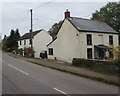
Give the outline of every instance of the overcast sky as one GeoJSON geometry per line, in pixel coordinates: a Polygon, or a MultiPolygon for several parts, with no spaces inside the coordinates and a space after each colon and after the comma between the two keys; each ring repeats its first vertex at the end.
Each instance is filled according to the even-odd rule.
{"type": "Polygon", "coordinates": [[[84,18],[88,18],[89,19],[94,12],[107,4],[108,2],[105,0],[105,2],[55,2],[55,0],[51,0],[51,2],[50,3],[42,2],[6,2],[2,3],[2,10],[0,7],[0,15],[3,17],[0,20],[1,21],[0,24],[2,26],[2,30],[0,30],[0,34],[1,32],[3,36],[6,35],[8,36],[10,33],[11,29],[14,29],[14,31],[17,27],[19,30],[21,35],[22,35],[29,31],[30,27],[30,11],[29,11],[32,7],[33,11],[33,29],[34,31],[40,29],[45,29],[47,31],[54,23],[59,22],[59,21],[64,19],[64,13],[66,10],[67,8],[70,12],[71,16],[76,17],[84,18]]]}

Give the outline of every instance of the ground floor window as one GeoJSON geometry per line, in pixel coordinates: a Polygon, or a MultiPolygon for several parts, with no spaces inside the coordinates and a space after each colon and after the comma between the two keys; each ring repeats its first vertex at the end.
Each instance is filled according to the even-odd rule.
{"type": "Polygon", "coordinates": [[[20,46],[22,44],[20,39],[20,46]]]}
{"type": "Polygon", "coordinates": [[[87,57],[88,59],[92,59],[92,48],[88,48],[87,51],[87,57]]]}
{"type": "Polygon", "coordinates": [[[49,48],[49,55],[53,55],[53,48],[49,48]]]}

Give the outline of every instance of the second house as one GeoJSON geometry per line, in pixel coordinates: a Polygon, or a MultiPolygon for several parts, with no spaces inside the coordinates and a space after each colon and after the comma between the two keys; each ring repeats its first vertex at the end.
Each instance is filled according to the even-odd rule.
{"type": "MultiPolygon", "coordinates": [[[[39,57],[40,56],[40,52],[43,51],[47,51],[47,44],[52,41],[52,38],[45,30],[41,29],[43,30],[39,30],[32,32],[32,41],[33,49],[35,52],[35,57],[39,57]]],[[[28,48],[31,47],[31,36],[30,31],[29,33],[25,33],[18,41],[18,49],[23,49],[24,51],[24,48],[28,48]]]]}

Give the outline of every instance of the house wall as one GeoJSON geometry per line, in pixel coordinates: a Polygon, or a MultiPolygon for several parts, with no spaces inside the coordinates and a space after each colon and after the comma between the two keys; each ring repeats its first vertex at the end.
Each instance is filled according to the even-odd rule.
{"type": "Polygon", "coordinates": [[[49,59],[53,59],[55,56],[57,60],[59,60],[71,62],[71,61],[73,57],[77,57],[77,48],[78,44],[77,46],[78,42],[76,36],[76,35],[78,32],[70,23],[68,20],[65,20],[60,30],[59,29],[59,34],[58,32],[57,38],[53,43],[48,46],[48,48],[53,48],[53,56],[49,55],[49,59]]]}
{"type": "Polygon", "coordinates": [[[33,42],[33,46],[35,53],[35,57],[39,57],[41,51],[46,50],[47,52],[47,44],[51,42],[52,41],[52,37],[44,30],[42,30],[42,31],[38,33],[38,34],[34,36],[33,42]]]}
{"type": "Polygon", "coordinates": [[[26,48],[30,47],[30,43],[29,39],[25,39],[26,43],[24,46],[24,40],[21,40],[21,44],[20,46],[20,41],[18,41],[18,49],[22,49],[20,48],[24,49],[26,46],[26,48]]]}
{"type": "Polygon", "coordinates": [[[58,33],[57,38],[54,42],[49,45],[48,48],[53,48],[53,55],[48,55],[49,60],[50,59],[52,59],[57,58],[55,59],[60,60],[68,62],[72,62],[72,59],[75,58],[83,58],[87,59],[87,48],[92,48],[92,56],[94,60],[94,45],[98,45],[101,44],[109,46],[109,35],[112,35],[113,37],[113,42],[114,46],[118,46],[118,35],[116,34],[99,33],[89,32],[78,32],[78,31],[66,18],[61,28],[58,33]],[[87,41],[86,34],[92,34],[92,45],[87,45],[87,41]]]}
{"type": "Polygon", "coordinates": [[[117,40],[118,36],[117,34],[113,34],[101,33],[87,32],[79,32],[78,39],[79,37],[78,41],[79,43],[78,47],[79,45],[78,49],[79,51],[77,52],[79,52],[79,56],[80,58],[84,58],[87,59],[87,48],[92,48],[92,52],[94,52],[92,54],[93,60],[95,56],[93,55],[95,54],[94,51],[94,45],[97,45],[102,44],[107,46],[111,46],[109,44],[109,35],[112,35],[113,37],[113,42],[114,46],[118,46],[118,38],[117,40]],[[87,34],[91,34],[92,36],[92,45],[87,45],[87,40],[86,36],[87,34]],[[82,50],[79,50],[80,48],[82,50]]]}

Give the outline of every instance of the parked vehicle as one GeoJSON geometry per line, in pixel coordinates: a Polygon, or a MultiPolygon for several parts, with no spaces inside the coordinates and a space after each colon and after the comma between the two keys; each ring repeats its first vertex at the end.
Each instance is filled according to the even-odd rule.
{"type": "Polygon", "coordinates": [[[47,51],[44,50],[40,52],[40,57],[43,59],[47,59],[47,51]]]}

